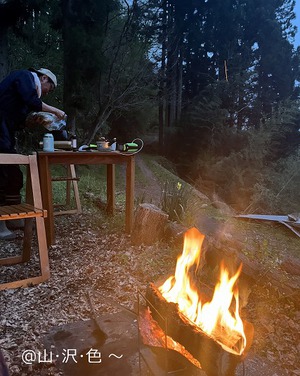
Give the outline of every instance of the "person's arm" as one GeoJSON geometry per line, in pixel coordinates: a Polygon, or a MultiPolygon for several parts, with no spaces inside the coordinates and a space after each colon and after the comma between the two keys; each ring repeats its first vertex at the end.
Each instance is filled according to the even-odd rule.
{"type": "Polygon", "coordinates": [[[42,103],[42,111],[49,112],[54,114],[60,119],[64,119],[66,115],[65,112],[55,107],[49,105],[43,102],[42,103]]]}

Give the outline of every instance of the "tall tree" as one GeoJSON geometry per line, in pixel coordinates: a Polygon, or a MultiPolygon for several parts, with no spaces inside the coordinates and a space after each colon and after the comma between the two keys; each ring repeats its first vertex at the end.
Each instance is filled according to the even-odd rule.
{"type": "Polygon", "coordinates": [[[110,13],[118,4],[114,1],[100,1],[90,0],[83,2],[79,0],[62,0],[63,39],[64,43],[64,105],[69,117],[69,121],[74,128],[74,122],[78,111],[82,110],[90,100],[89,90],[99,82],[101,67],[103,63],[101,54],[104,35],[107,22],[110,13]]]}
{"type": "Polygon", "coordinates": [[[36,10],[40,9],[45,0],[31,0],[27,1],[17,0],[6,0],[0,2],[0,80],[8,73],[9,68],[8,45],[8,33],[10,29],[18,24],[23,24],[32,14],[36,10]]]}
{"type": "Polygon", "coordinates": [[[102,2],[91,0],[84,3],[78,0],[63,0],[64,41],[65,91],[65,106],[71,122],[77,118],[82,125],[82,137],[88,143],[101,131],[105,133],[103,128],[111,117],[131,108],[136,107],[145,100],[142,93],[146,93],[146,89],[150,83],[148,75],[152,69],[149,61],[146,57],[148,46],[147,38],[140,33],[140,26],[138,20],[138,8],[135,1],[131,6],[127,2],[122,6],[116,1],[107,0],[102,2]]]}

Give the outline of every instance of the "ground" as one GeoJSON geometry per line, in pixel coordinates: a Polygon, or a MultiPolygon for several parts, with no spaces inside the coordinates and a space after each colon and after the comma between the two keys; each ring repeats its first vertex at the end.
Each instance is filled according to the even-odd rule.
{"type": "MultiPolygon", "coordinates": [[[[177,254],[181,252],[179,242],[171,242],[159,241],[152,245],[132,245],[130,235],[124,234],[122,226],[123,220],[122,208],[115,219],[107,218],[104,212],[96,207],[85,207],[82,215],[63,216],[55,218],[56,234],[56,243],[49,250],[51,276],[49,281],[36,286],[0,292],[1,317],[0,322],[1,327],[0,346],[12,376],[21,375],[27,376],[62,375],[61,368],[58,363],[35,363],[28,365],[21,359],[24,351],[42,352],[50,333],[61,326],[81,323],[105,315],[125,310],[136,311],[139,292],[143,293],[148,283],[158,280],[174,271],[177,254]]],[[[242,224],[236,219],[212,216],[202,204],[203,210],[198,213],[198,227],[207,235],[208,243],[215,249],[226,244],[245,259],[245,265],[250,268],[257,264],[257,277],[243,290],[243,317],[254,325],[254,339],[250,350],[244,362],[245,374],[249,376],[260,375],[269,376],[300,375],[299,350],[300,313],[299,308],[299,269],[287,271],[281,267],[281,261],[288,256],[298,261],[300,240],[291,232],[279,226],[249,222],[242,224]]],[[[138,160],[137,165],[144,177],[137,182],[137,195],[155,203],[159,202],[158,196],[162,188],[158,178],[143,160],[138,160]]],[[[1,279],[8,279],[16,273],[36,270],[36,250],[32,262],[27,266],[1,268],[1,279]]],[[[132,368],[132,375],[139,375],[136,363],[132,368]]],[[[243,376],[243,365],[238,368],[236,375],[243,376]]],[[[14,246],[9,247],[6,242],[6,252],[14,251],[14,246]]]]}

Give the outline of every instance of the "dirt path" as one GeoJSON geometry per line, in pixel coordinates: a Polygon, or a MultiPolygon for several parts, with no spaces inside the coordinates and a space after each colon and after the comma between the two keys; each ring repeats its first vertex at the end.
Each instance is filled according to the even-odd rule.
{"type": "Polygon", "coordinates": [[[147,166],[142,157],[138,155],[136,158],[136,163],[137,167],[141,170],[143,177],[143,182],[136,182],[135,190],[136,192],[136,196],[142,198],[144,202],[154,203],[152,204],[158,205],[160,201],[163,187],[151,170],[147,166]]]}

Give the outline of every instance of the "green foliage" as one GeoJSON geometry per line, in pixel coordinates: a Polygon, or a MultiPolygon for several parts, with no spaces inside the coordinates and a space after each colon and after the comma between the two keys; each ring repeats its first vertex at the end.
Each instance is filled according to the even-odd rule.
{"type": "Polygon", "coordinates": [[[247,210],[263,211],[272,213],[285,214],[291,213],[299,211],[300,193],[299,187],[300,185],[300,172],[299,168],[300,162],[300,151],[286,158],[281,159],[278,163],[274,164],[267,169],[266,170],[266,174],[260,176],[257,182],[253,188],[253,192],[250,209],[247,210]]]}
{"type": "Polygon", "coordinates": [[[64,41],[64,67],[65,71],[64,104],[66,110],[72,120],[82,114],[86,124],[88,109],[91,111],[98,101],[99,85],[103,64],[105,64],[105,60],[102,52],[102,48],[107,20],[111,11],[116,8],[117,1],[100,1],[91,0],[83,2],[78,0],[72,1],[66,0],[62,2],[62,29],[64,41]]]}
{"type": "Polygon", "coordinates": [[[250,129],[237,133],[233,131],[223,133],[223,141],[219,144],[232,145],[231,151],[225,147],[214,148],[208,153],[200,153],[194,168],[194,177],[200,190],[212,197],[212,193],[217,193],[219,197],[239,211],[266,211],[287,212],[298,209],[292,207],[299,199],[298,179],[299,153],[293,144],[288,142],[288,135],[293,134],[293,139],[299,140],[299,132],[295,131],[295,120],[297,116],[297,109],[289,103],[281,103],[275,112],[260,125],[259,129],[250,129]]]}
{"type": "Polygon", "coordinates": [[[65,102],[67,109],[76,119],[77,133],[81,133],[81,137],[87,143],[93,140],[97,134],[106,134],[108,128],[113,128],[119,119],[125,119],[123,128],[130,121],[141,127],[143,119],[141,114],[153,112],[149,107],[149,97],[155,95],[151,80],[153,76],[152,65],[147,58],[148,42],[139,34],[137,16],[133,8],[120,8],[117,1],[99,2],[92,0],[71,10],[65,7],[64,14],[65,18],[64,22],[65,38],[64,46],[65,52],[66,75],[65,102]],[[95,12],[90,11],[94,6],[95,12]],[[85,22],[91,19],[92,22],[85,22]]]}
{"type": "Polygon", "coordinates": [[[171,181],[167,181],[164,185],[161,200],[161,206],[163,211],[169,215],[169,220],[174,221],[182,222],[186,213],[187,206],[191,195],[191,188],[187,185],[183,184],[178,181],[175,183],[171,181]]]}
{"type": "Polygon", "coordinates": [[[210,85],[197,96],[193,100],[193,101],[186,112],[186,116],[190,127],[206,127],[212,129],[219,128],[224,124],[226,117],[228,111],[222,108],[222,103],[220,95],[218,95],[219,87],[220,85],[216,84],[214,85],[210,85]]]}
{"type": "Polygon", "coordinates": [[[10,70],[19,69],[26,69],[30,67],[40,68],[45,67],[53,71],[57,77],[58,81],[58,88],[52,93],[47,96],[47,103],[61,108],[63,100],[63,68],[62,59],[63,55],[62,44],[62,36],[60,31],[53,29],[51,21],[52,21],[51,15],[56,12],[59,2],[58,0],[52,0],[51,5],[44,1],[40,1],[40,6],[39,10],[29,12],[27,21],[23,22],[19,21],[10,31],[8,35],[9,59],[9,64],[10,70]]]}

